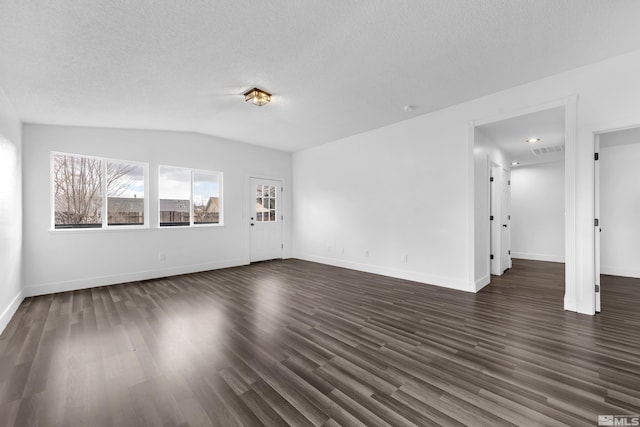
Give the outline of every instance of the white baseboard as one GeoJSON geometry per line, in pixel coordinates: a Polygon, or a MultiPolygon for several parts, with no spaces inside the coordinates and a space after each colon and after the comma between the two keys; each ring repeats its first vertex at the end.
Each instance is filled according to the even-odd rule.
{"type": "Polygon", "coordinates": [[[486,275],[480,279],[476,280],[475,285],[475,291],[477,292],[479,291],[490,283],[490,275],[486,275]]]}
{"type": "Polygon", "coordinates": [[[565,296],[564,301],[564,310],[566,311],[570,311],[577,312],[577,305],[575,299],[565,296]]]}
{"type": "Polygon", "coordinates": [[[224,261],[168,268],[164,269],[134,272],[122,274],[85,278],[66,281],[54,282],[26,285],[23,290],[25,297],[35,296],[90,288],[100,286],[104,286],[135,281],[144,280],[199,272],[224,268],[234,267],[248,264],[247,259],[237,259],[224,261]]]}
{"type": "Polygon", "coordinates": [[[640,278],[640,269],[636,268],[624,268],[608,266],[601,266],[601,274],[618,276],[634,278],[640,278]]]}
{"type": "Polygon", "coordinates": [[[377,265],[366,264],[345,260],[327,257],[323,257],[307,254],[297,254],[296,258],[303,260],[355,270],[397,278],[431,285],[444,287],[452,289],[470,292],[474,292],[476,289],[469,289],[470,285],[466,281],[416,272],[377,265]]]}
{"type": "Polygon", "coordinates": [[[517,252],[511,251],[511,258],[530,260],[542,261],[564,263],[565,261],[565,256],[543,254],[531,253],[517,252]]]}
{"type": "Polygon", "coordinates": [[[25,297],[23,290],[20,290],[18,293],[5,309],[4,309],[0,315],[0,335],[2,333],[16,312],[21,303],[25,297]]]}

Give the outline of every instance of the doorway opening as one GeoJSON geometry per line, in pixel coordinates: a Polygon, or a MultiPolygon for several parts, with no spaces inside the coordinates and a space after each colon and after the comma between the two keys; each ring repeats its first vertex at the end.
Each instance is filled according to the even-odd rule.
{"type": "Polygon", "coordinates": [[[623,281],[640,281],[640,224],[638,217],[640,209],[640,145],[640,126],[595,134],[594,179],[594,226],[595,258],[594,262],[595,272],[595,304],[596,312],[602,312],[602,299],[606,299],[607,284],[623,281]]]}
{"type": "Polygon", "coordinates": [[[476,291],[491,283],[491,278],[509,273],[515,259],[560,263],[565,264],[565,181],[565,141],[566,137],[565,120],[566,113],[564,104],[500,120],[474,125],[474,177],[475,181],[474,206],[475,223],[474,234],[474,268],[476,291]]]}

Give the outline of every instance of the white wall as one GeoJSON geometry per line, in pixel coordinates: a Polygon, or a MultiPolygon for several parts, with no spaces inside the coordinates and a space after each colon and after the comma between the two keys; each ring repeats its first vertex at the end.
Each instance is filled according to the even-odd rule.
{"type": "Polygon", "coordinates": [[[564,161],[544,163],[514,167],[511,172],[511,253],[513,258],[558,262],[564,262],[565,240],[564,168],[564,161]]]}
{"type": "Polygon", "coordinates": [[[249,175],[284,179],[285,190],[284,256],[289,258],[291,245],[291,191],[291,154],[193,133],[32,125],[25,125],[23,129],[24,223],[24,286],[26,295],[33,295],[239,265],[249,263],[248,180],[249,175]],[[151,228],[142,230],[50,230],[50,151],[91,155],[149,163],[150,207],[158,206],[157,170],[160,164],[219,171],[223,172],[223,191],[224,227],[208,227],[157,229],[157,213],[151,215],[151,228]],[[166,253],[166,261],[159,260],[159,252],[166,253]]]}
{"type": "Polygon", "coordinates": [[[602,229],[601,238],[601,273],[606,274],[640,278],[640,139],[631,144],[609,147],[601,146],[600,155],[600,224],[602,229]]]}
{"type": "Polygon", "coordinates": [[[21,124],[10,101],[6,97],[4,93],[0,88],[0,334],[2,332],[17,309],[23,298],[21,287],[22,218],[21,139],[21,124]]]}
{"type": "Polygon", "coordinates": [[[355,136],[294,154],[294,215],[295,257],[462,289],[467,289],[464,261],[466,257],[466,199],[459,197],[465,194],[466,175],[450,160],[458,158],[464,172],[466,152],[456,141],[465,140],[466,128],[456,129],[455,117],[439,112],[355,136]]]}
{"type": "Polygon", "coordinates": [[[417,280],[458,289],[475,291],[475,238],[473,135],[469,123],[504,119],[506,115],[530,112],[533,107],[571,105],[572,95],[577,95],[577,109],[567,108],[567,132],[575,137],[567,140],[567,227],[565,308],[587,314],[595,313],[593,218],[593,132],[640,123],[640,86],[636,83],[640,69],[640,51],[556,75],[392,125],[353,136],[294,154],[294,253],[296,257],[417,280]],[[408,254],[408,263],[402,261],[402,254],[408,254]],[[370,257],[364,257],[364,249],[369,249],[370,257]]]}

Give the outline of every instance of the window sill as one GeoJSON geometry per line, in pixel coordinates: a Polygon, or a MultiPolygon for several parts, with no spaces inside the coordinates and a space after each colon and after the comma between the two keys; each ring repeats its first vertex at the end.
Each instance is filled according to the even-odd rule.
{"type": "Polygon", "coordinates": [[[107,228],[98,227],[94,228],[49,228],[48,232],[63,233],[68,233],[66,232],[75,233],[83,232],[90,233],[102,232],[125,231],[141,231],[153,229],[148,226],[122,226],[120,227],[116,226],[112,226],[107,228]]]}
{"type": "Polygon", "coordinates": [[[108,228],[49,228],[47,232],[54,233],[96,233],[105,232],[109,233],[114,232],[135,232],[146,231],[169,230],[171,229],[176,230],[197,229],[204,228],[223,228],[225,224],[193,224],[195,225],[175,226],[166,226],[162,227],[158,226],[154,227],[146,226],[127,226],[117,227],[113,226],[108,228]]]}

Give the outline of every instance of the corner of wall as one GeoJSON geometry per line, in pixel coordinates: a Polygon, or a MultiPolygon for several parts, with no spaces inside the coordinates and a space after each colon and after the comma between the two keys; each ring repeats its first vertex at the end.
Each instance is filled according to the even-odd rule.
{"type": "Polygon", "coordinates": [[[570,311],[577,312],[577,305],[575,299],[570,298],[565,295],[564,300],[564,310],[566,311],[570,311]]]}
{"type": "Polygon", "coordinates": [[[485,287],[490,284],[490,275],[487,275],[475,281],[474,286],[475,284],[474,290],[475,294],[481,290],[485,287]]]}
{"type": "Polygon", "coordinates": [[[22,266],[23,235],[22,180],[22,124],[11,102],[0,87],[0,179],[2,187],[0,194],[0,254],[0,284],[0,334],[4,330],[24,298],[22,266]]]}
{"type": "Polygon", "coordinates": [[[3,333],[12,318],[17,311],[25,296],[24,290],[20,289],[18,293],[8,305],[0,315],[0,335],[3,333]]]}

